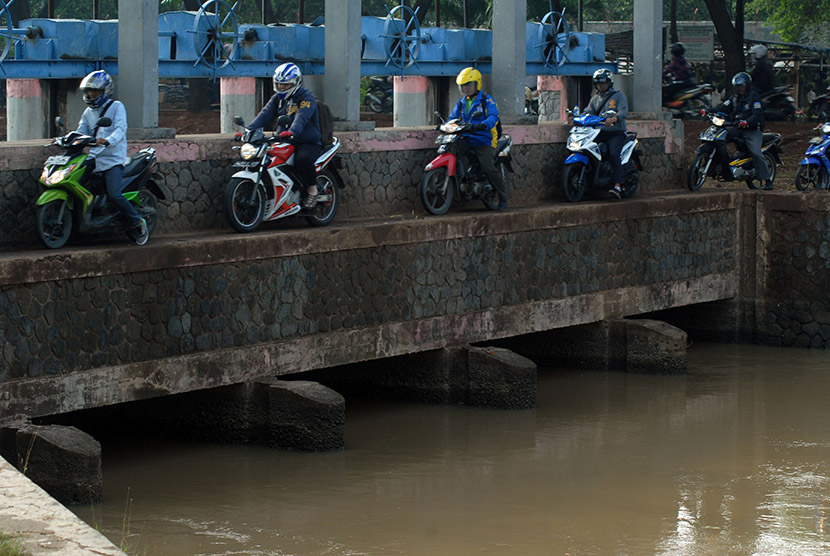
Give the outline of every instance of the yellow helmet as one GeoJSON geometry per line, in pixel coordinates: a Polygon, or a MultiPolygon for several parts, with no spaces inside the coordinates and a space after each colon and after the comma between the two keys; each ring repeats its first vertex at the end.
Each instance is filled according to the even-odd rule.
{"type": "Polygon", "coordinates": [[[481,90],[482,86],[482,77],[480,72],[476,69],[472,67],[467,67],[462,70],[458,75],[456,79],[456,83],[460,86],[467,83],[472,82],[476,82],[476,90],[481,90]]]}

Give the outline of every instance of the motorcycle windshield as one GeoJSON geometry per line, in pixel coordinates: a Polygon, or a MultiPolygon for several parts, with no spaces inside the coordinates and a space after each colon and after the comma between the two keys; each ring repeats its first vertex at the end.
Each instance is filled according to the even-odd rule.
{"type": "Polygon", "coordinates": [[[604,119],[600,117],[593,115],[588,114],[584,114],[579,116],[575,116],[573,119],[575,125],[580,126],[597,126],[602,125],[604,119]]]}

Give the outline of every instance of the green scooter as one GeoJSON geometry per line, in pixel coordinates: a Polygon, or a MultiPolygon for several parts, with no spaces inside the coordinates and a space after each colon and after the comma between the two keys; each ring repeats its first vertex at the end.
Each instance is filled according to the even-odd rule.
{"type": "MultiPolygon", "coordinates": [[[[89,157],[86,148],[95,146],[95,136],[99,127],[111,126],[110,118],[105,117],[100,119],[92,135],[83,135],[75,131],[57,138],[45,147],[58,146],[64,150],[63,154],[52,156],[46,159],[39,181],[46,189],[35,202],[36,227],[40,240],[46,248],[56,249],[63,247],[73,234],[88,234],[123,230],[126,225],[120,212],[107,198],[103,175],[94,172],[94,160],[89,157]]],[[[123,194],[135,207],[139,215],[146,220],[148,231],[151,235],[158,221],[157,201],[166,199],[158,184],[162,180],[156,172],[157,164],[155,149],[146,148],[130,156],[124,168],[123,179],[127,184],[123,189],[123,194]]],[[[59,128],[63,128],[62,118],[58,117],[55,123],[59,128]]]]}

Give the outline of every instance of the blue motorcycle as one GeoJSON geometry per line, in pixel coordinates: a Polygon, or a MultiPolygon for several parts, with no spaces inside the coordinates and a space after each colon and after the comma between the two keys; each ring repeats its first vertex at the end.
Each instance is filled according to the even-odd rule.
{"type": "Polygon", "coordinates": [[[828,147],[830,147],[830,122],[826,122],[815,128],[820,130],[824,136],[811,138],[809,145],[796,173],[795,184],[798,190],[805,191],[811,186],[815,189],[830,189],[830,161],[828,157],[828,147]]]}

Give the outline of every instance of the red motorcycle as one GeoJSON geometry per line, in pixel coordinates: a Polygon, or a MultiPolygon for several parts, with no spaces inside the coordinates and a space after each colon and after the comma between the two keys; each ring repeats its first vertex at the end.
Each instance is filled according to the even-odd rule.
{"type": "MultiPolygon", "coordinates": [[[[262,222],[272,221],[296,214],[302,210],[301,205],[307,193],[302,185],[294,166],[294,145],[281,139],[275,135],[267,136],[262,129],[254,129],[236,135],[243,145],[233,150],[239,150],[242,160],[232,164],[237,168],[225,190],[224,200],[225,216],[237,232],[251,232],[257,229],[262,222]]],[[[307,222],[314,226],[326,226],[334,219],[339,203],[340,189],[344,188],[344,183],[337,169],[341,162],[336,154],[342,145],[335,137],[332,144],[327,146],[315,162],[318,202],[314,208],[304,213],[307,222]]],[[[287,116],[281,116],[277,123],[285,127],[290,121],[287,116]]],[[[244,121],[237,116],[232,123],[244,127],[244,121]]]]}

